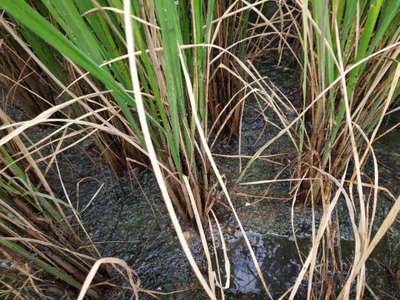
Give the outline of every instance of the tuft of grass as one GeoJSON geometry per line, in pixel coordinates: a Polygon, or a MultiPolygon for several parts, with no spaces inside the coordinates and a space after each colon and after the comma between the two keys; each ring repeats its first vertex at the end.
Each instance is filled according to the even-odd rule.
{"type": "MultiPolygon", "coordinates": [[[[357,148],[359,152],[367,147],[367,142],[361,137],[364,132],[370,142],[374,142],[383,119],[398,98],[400,91],[400,87],[396,84],[391,88],[392,82],[396,80],[396,70],[400,55],[400,34],[398,27],[400,20],[399,10],[400,6],[399,1],[317,1],[303,2],[302,10],[303,18],[303,33],[302,43],[304,47],[303,88],[304,108],[308,107],[316,97],[321,97],[309,109],[304,121],[307,139],[303,140],[305,149],[302,162],[328,171],[336,177],[342,173],[349,158],[355,155],[353,150],[357,148]],[[381,54],[369,57],[377,52],[381,54]],[[357,67],[349,69],[357,63],[357,67]],[[353,129],[357,125],[360,129],[353,129]]],[[[314,197],[320,199],[318,193],[325,193],[321,187],[314,186],[314,197]]],[[[317,173],[304,166],[303,171],[313,176],[317,173]]],[[[360,166],[366,162],[367,153],[360,158],[360,166]]]]}
{"type": "MultiPolygon", "coordinates": [[[[275,12],[268,19],[262,12],[265,1],[137,0],[49,1],[1,0],[0,7],[6,12],[0,16],[1,33],[5,38],[8,54],[0,62],[10,72],[1,78],[30,92],[39,90],[31,80],[24,81],[24,64],[30,61],[29,70],[49,80],[58,93],[55,101],[46,102],[49,107],[35,106],[33,119],[18,124],[0,139],[3,164],[7,167],[0,183],[5,211],[1,217],[5,222],[5,232],[11,237],[0,240],[7,250],[1,253],[10,261],[29,261],[38,271],[51,275],[68,285],[78,289],[90,265],[87,261],[80,274],[77,270],[82,255],[66,256],[69,245],[59,244],[56,235],[49,237],[41,235],[44,229],[27,231],[42,225],[35,216],[52,224],[64,224],[72,236],[76,235],[51,191],[37,167],[35,173],[50,196],[38,191],[16,162],[19,158],[9,145],[30,127],[42,123],[62,124],[56,132],[71,127],[90,128],[119,171],[131,163],[153,169],[178,238],[197,278],[210,298],[224,297],[224,284],[209,251],[203,225],[213,219],[220,230],[219,224],[212,207],[215,202],[213,173],[243,234],[267,295],[272,298],[253,251],[210,150],[227,124],[226,137],[239,133],[244,102],[247,96],[254,93],[265,101],[278,117],[280,124],[271,124],[280,131],[251,158],[242,173],[276,140],[286,133],[299,154],[294,176],[293,205],[301,195],[314,208],[318,202],[322,207],[322,217],[318,225],[312,220],[312,246],[294,286],[285,293],[293,300],[304,278],[308,278],[308,298],[336,297],[335,283],[329,274],[338,271],[348,274],[337,297],[347,299],[355,286],[355,298],[362,299],[365,287],[366,261],[374,248],[394,221],[400,209],[399,200],[394,197],[394,205],[377,231],[373,232],[378,195],[380,191],[378,166],[373,148],[385,116],[398,109],[395,105],[399,95],[400,62],[399,1],[395,0],[314,0],[278,1],[275,12]],[[281,61],[283,49],[288,49],[296,61],[300,61],[290,42],[293,38],[302,46],[302,109],[291,118],[284,114],[294,106],[282,100],[274,88],[252,73],[253,67],[247,60],[262,54],[271,47],[278,51],[281,61]],[[340,257],[340,240],[336,233],[339,223],[333,219],[339,202],[347,208],[355,240],[352,266],[344,271],[340,257]],[[197,225],[207,261],[207,276],[203,275],[192,255],[178,218],[197,225]],[[373,184],[368,183],[364,171],[368,160],[373,161],[373,184]],[[19,206],[15,193],[29,204],[29,210],[19,206]],[[58,245],[57,250],[45,251],[43,246],[58,245]],[[31,238],[41,241],[38,247],[31,238]],[[316,288],[316,281],[324,290],[316,288]],[[18,253],[15,259],[10,252],[18,253]]],[[[17,275],[1,278],[10,291],[37,292],[31,273],[19,266],[17,275]],[[29,288],[14,288],[21,278],[29,279],[29,288]]],[[[103,263],[116,263],[127,269],[129,277],[133,273],[124,262],[110,258],[98,260],[88,275],[79,298],[87,292],[95,297],[96,289],[88,290],[98,267],[103,263]]],[[[226,273],[230,273],[225,244],[224,257],[226,273]]],[[[136,298],[138,289],[131,279],[136,298]]],[[[28,165],[33,167],[36,161],[29,159],[28,165]]],[[[26,160],[30,154],[21,150],[26,160]]],[[[270,183],[280,179],[263,181],[270,183]]]]}
{"type": "MultiPolygon", "coordinates": [[[[33,62],[29,60],[29,56],[20,49],[14,39],[2,29],[0,31],[0,67],[2,71],[0,73],[0,86],[8,93],[4,93],[1,108],[7,112],[7,108],[15,106],[14,99],[19,99],[23,104],[26,114],[32,117],[38,113],[50,107],[51,103],[46,100],[56,97],[56,94],[53,90],[53,86],[49,83],[48,79],[44,77],[37,65],[33,62]]],[[[49,61],[49,65],[58,65],[53,63],[49,61]]],[[[32,45],[35,42],[31,41],[32,45]]]]}
{"type": "MultiPolygon", "coordinates": [[[[248,93],[238,93],[247,84],[243,78],[251,73],[243,61],[247,58],[246,47],[252,47],[261,53],[256,44],[256,39],[245,39],[254,29],[247,10],[262,7],[264,1],[250,4],[245,1],[213,1],[187,0],[181,1],[147,0],[131,1],[107,0],[83,1],[79,0],[65,1],[61,0],[28,2],[23,0],[1,1],[0,6],[6,12],[0,18],[1,27],[13,42],[14,47],[24,51],[60,92],[51,106],[32,119],[18,124],[15,129],[0,139],[0,145],[4,145],[20,135],[28,128],[43,123],[63,124],[56,132],[70,127],[89,128],[95,131],[99,141],[114,157],[118,156],[123,168],[130,163],[152,168],[156,175],[165,203],[181,244],[197,277],[209,296],[215,300],[218,293],[224,295],[224,288],[216,285],[215,272],[209,255],[208,279],[203,276],[193,258],[182,231],[178,218],[197,224],[201,233],[215,200],[215,185],[210,183],[214,171],[233,211],[235,211],[222,178],[218,171],[207,143],[210,123],[221,127],[231,120],[228,133],[233,134],[240,125],[240,104],[248,93]],[[220,84],[228,80],[228,84],[222,89],[220,84]],[[220,91],[234,88],[225,95],[220,91]]],[[[260,277],[261,271],[247,237],[246,241],[260,277]]],[[[90,286],[92,271],[87,281],[90,286]]],[[[244,228],[237,219],[245,237],[244,228]]]]}
{"type": "MultiPolygon", "coordinates": [[[[362,299],[365,295],[367,263],[370,254],[395,221],[399,212],[399,199],[380,185],[379,167],[374,150],[374,142],[385,133],[380,133],[386,116],[398,110],[400,91],[400,31],[398,27],[400,16],[398,1],[333,1],[327,0],[321,1],[304,0],[287,3],[286,10],[293,12],[289,18],[295,23],[293,32],[297,35],[302,54],[302,106],[297,114],[270,140],[255,153],[244,168],[241,178],[259,156],[284,134],[290,136],[298,154],[291,180],[281,179],[292,182],[292,205],[303,200],[310,205],[313,211],[319,210],[322,214],[321,220],[317,223],[313,214],[311,248],[306,258],[294,286],[286,292],[290,299],[294,299],[304,279],[308,285],[307,299],[321,298],[362,299]],[[341,256],[340,222],[344,219],[351,224],[354,238],[354,254],[350,265],[345,266],[341,256]],[[376,212],[382,196],[393,200],[391,211],[383,220],[378,218],[376,212]],[[330,275],[339,273],[346,274],[346,279],[338,281],[330,275]],[[339,216],[339,211],[345,211],[339,216]]],[[[280,180],[275,178],[245,184],[270,184],[280,180]]],[[[398,124],[388,130],[396,128],[398,124]]]]}
{"type": "MultiPolygon", "coordinates": [[[[56,198],[35,161],[25,146],[21,138],[17,137],[8,143],[0,145],[0,246],[0,256],[2,261],[0,281],[1,285],[0,293],[7,299],[12,297],[17,298],[39,298],[50,295],[73,297],[82,286],[84,277],[98,256],[93,245],[82,250],[78,247],[84,241],[67,216],[73,208],[68,204],[56,198]]],[[[0,109],[1,130],[10,130],[10,120],[0,109]]],[[[100,298],[100,291],[97,287],[92,289],[87,293],[93,298],[100,298]]],[[[106,279],[104,270],[103,274],[99,273],[96,282],[106,279]]]]}
{"type": "MultiPolygon", "coordinates": [[[[195,130],[194,113],[189,104],[179,57],[181,49],[193,85],[197,114],[204,130],[208,133],[209,120],[215,126],[224,126],[230,120],[227,132],[232,136],[239,128],[241,107],[238,94],[244,83],[240,78],[246,75],[242,65],[230,61],[245,60],[249,55],[245,49],[253,47],[257,40],[245,38],[255,30],[249,23],[249,11],[263,7],[263,0],[258,4],[236,1],[169,1],[151,0],[132,2],[131,13],[139,79],[151,136],[168,185],[169,194],[180,216],[187,220],[195,220],[183,179],[187,175],[201,218],[210,209],[213,196],[209,187],[210,175],[209,166],[195,130]],[[233,44],[228,51],[223,49],[233,44]],[[226,28],[238,28],[233,31],[226,28]]],[[[120,138],[115,140],[106,134],[98,133],[98,143],[104,148],[109,160],[121,174],[128,161],[143,165],[149,165],[143,134],[138,123],[136,102],[132,94],[132,83],[130,78],[124,29],[122,2],[117,0],[89,1],[40,1],[30,4],[23,0],[2,2],[1,6],[12,19],[2,18],[2,30],[22,48],[29,52],[31,58],[62,91],[57,99],[72,99],[94,92],[100,95],[90,100],[81,101],[79,105],[74,105],[73,113],[64,112],[68,117],[87,112],[91,122],[104,124],[130,136],[132,143],[128,143],[120,138]],[[18,24],[17,31],[7,25],[14,21],[18,24]],[[89,113],[102,108],[106,110],[100,114],[89,113]]]]}
{"type": "MultiPolygon", "coordinates": [[[[320,203],[327,222],[323,231],[320,223],[317,234],[313,237],[314,252],[319,248],[325,253],[321,260],[321,267],[317,267],[317,252],[309,253],[309,266],[304,265],[302,271],[309,272],[309,295],[321,295],[316,290],[312,291],[314,270],[319,270],[324,288],[341,299],[351,297],[362,298],[365,291],[366,261],[372,250],[377,245],[374,241],[386,232],[385,223],[395,221],[396,215],[388,216],[381,225],[381,229],[373,237],[372,226],[377,221],[375,216],[379,190],[379,171],[373,147],[385,118],[398,103],[400,92],[399,78],[400,64],[400,33],[398,26],[400,22],[400,1],[374,1],[315,1],[297,1],[302,15],[302,28],[301,41],[303,49],[303,111],[299,131],[300,152],[297,171],[295,177],[312,179],[301,183],[304,199],[313,205],[320,203]],[[354,250],[353,266],[348,269],[343,269],[340,252],[340,239],[334,233],[340,230],[339,219],[332,214],[341,200],[348,211],[348,217],[352,224],[354,237],[354,250]],[[339,294],[334,287],[335,283],[327,274],[333,272],[345,272],[349,276],[339,294]],[[369,178],[366,171],[367,163],[373,165],[373,178],[369,178]],[[368,185],[369,180],[373,181],[373,186],[368,185]]],[[[396,210],[397,201],[391,209],[396,210]]],[[[296,289],[291,292],[293,297],[296,289]]]]}

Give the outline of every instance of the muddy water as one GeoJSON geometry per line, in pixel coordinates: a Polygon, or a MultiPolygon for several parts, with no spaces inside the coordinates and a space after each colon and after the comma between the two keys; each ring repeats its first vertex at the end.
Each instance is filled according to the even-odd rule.
{"type": "MultiPolygon", "coordinates": [[[[263,235],[250,231],[247,234],[260,266],[262,270],[269,289],[274,297],[283,294],[295,281],[297,275],[301,268],[301,260],[297,255],[297,251],[294,242],[283,236],[271,235],[263,235]]],[[[236,298],[245,298],[250,296],[254,299],[262,299],[264,289],[260,281],[254,264],[243,237],[241,233],[237,232],[228,242],[230,250],[229,255],[232,265],[232,288],[227,292],[236,298]]],[[[297,241],[302,249],[307,243],[301,239],[297,241]]]]}

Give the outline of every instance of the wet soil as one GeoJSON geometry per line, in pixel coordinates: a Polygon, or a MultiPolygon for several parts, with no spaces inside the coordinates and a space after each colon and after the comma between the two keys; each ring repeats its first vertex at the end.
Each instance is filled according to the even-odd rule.
{"type": "MultiPolygon", "coordinates": [[[[154,177],[149,171],[136,169],[122,178],[115,175],[102,159],[91,139],[87,140],[59,155],[57,160],[63,182],[70,198],[91,238],[103,256],[114,256],[124,259],[137,272],[142,288],[166,293],[176,291],[181,292],[159,296],[163,299],[206,299],[193,275],[173,230],[154,177]]],[[[271,146],[263,155],[277,155],[268,160],[258,159],[241,181],[236,182],[241,170],[248,161],[244,158],[240,160],[234,156],[239,154],[250,156],[279,131],[268,122],[279,124],[277,117],[259,98],[253,96],[245,106],[240,145],[236,139],[226,144],[218,144],[212,149],[222,173],[226,176],[227,184],[240,218],[248,235],[273,296],[279,296],[292,285],[301,267],[301,261],[294,241],[291,223],[290,185],[286,182],[260,185],[243,185],[244,182],[271,179],[280,174],[280,179],[289,178],[289,163],[286,154],[294,150],[288,137],[284,136],[271,146]]],[[[227,299],[265,299],[265,295],[246,247],[243,238],[230,214],[225,210],[219,210],[228,247],[232,270],[231,287],[227,292],[227,299]]],[[[371,289],[384,300],[389,292],[395,299],[400,296],[400,288],[388,271],[400,267],[400,247],[395,241],[400,239],[400,230],[394,228],[383,242],[384,251],[373,259],[367,279],[371,289]]],[[[399,151],[400,133],[396,130],[376,144],[376,151],[382,167],[382,180],[397,196],[400,192],[400,155],[399,151]]],[[[273,66],[269,60],[257,64],[260,73],[273,83],[277,92],[282,91],[294,104],[298,99],[298,75],[295,69],[273,66]]],[[[299,248],[304,258],[310,246],[310,240],[312,213],[309,207],[298,205],[293,210],[293,221],[299,248]]],[[[345,222],[340,233],[345,253],[351,256],[353,239],[350,228],[345,222]]],[[[66,199],[58,174],[53,168],[49,173],[49,180],[60,198],[66,199]]],[[[51,132],[52,128],[46,127],[30,128],[29,136],[34,141],[51,132]]],[[[129,290],[113,290],[103,299],[129,299],[131,295],[129,290]]],[[[204,266],[204,261],[198,239],[192,239],[191,246],[199,263],[204,266]]],[[[387,212],[389,205],[381,205],[380,215],[384,216],[387,212]]],[[[294,111],[285,111],[289,118],[293,118],[294,111]]],[[[318,221],[321,213],[317,210],[314,217],[318,221]]],[[[144,294],[140,299],[153,299],[144,294]]]]}

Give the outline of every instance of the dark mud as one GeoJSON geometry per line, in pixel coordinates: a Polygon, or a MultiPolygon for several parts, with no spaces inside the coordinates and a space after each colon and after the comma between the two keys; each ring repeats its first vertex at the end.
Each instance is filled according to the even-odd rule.
{"type": "MultiPolygon", "coordinates": [[[[103,256],[114,256],[124,259],[137,272],[142,288],[163,292],[182,291],[178,293],[161,296],[162,299],[206,299],[193,275],[172,228],[153,175],[147,170],[134,170],[123,178],[116,176],[104,162],[91,139],[87,140],[57,156],[57,160],[62,179],[69,197],[94,242],[103,256]]],[[[240,218],[245,228],[273,296],[279,296],[293,284],[301,267],[301,261],[294,240],[291,223],[290,185],[284,182],[267,185],[244,185],[241,183],[274,178],[279,173],[281,179],[290,177],[287,156],[274,156],[271,160],[257,160],[239,184],[236,180],[248,160],[239,161],[237,157],[220,157],[215,155],[222,173],[226,176],[227,184],[240,218]]],[[[227,292],[227,299],[266,299],[243,238],[230,214],[223,210],[219,210],[229,251],[232,272],[231,287],[227,292]]],[[[367,277],[368,287],[382,299],[400,298],[400,288],[393,278],[392,270],[400,270],[400,247],[398,243],[400,239],[400,227],[395,225],[378,250],[383,250],[371,260],[367,277]]],[[[267,105],[255,97],[246,104],[243,118],[240,154],[250,156],[277,133],[278,129],[265,122],[265,118],[279,125],[279,120],[269,107],[264,112],[264,116],[260,113],[267,105]]],[[[382,182],[398,195],[400,191],[400,155],[399,151],[400,135],[398,130],[393,132],[375,145],[378,158],[381,162],[382,182]]],[[[294,103],[299,100],[298,75],[295,69],[271,66],[271,62],[266,61],[257,65],[260,72],[276,85],[276,91],[281,90],[294,103]]],[[[307,207],[299,205],[294,207],[293,222],[299,248],[303,259],[309,249],[312,223],[312,211],[307,207]]],[[[262,155],[287,154],[294,150],[287,136],[283,136],[262,155]]],[[[350,257],[353,250],[351,229],[345,222],[340,231],[344,253],[350,257]]],[[[233,139],[229,144],[217,145],[212,149],[215,154],[232,155],[239,154],[239,142],[233,139]]],[[[62,199],[66,199],[57,173],[53,167],[48,176],[54,189],[62,199]]],[[[30,130],[29,135],[32,140],[38,140],[50,132],[52,128],[38,127],[30,130]]],[[[113,290],[103,299],[130,299],[131,293],[127,290],[113,290]]],[[[198,239],[192,239],[191,246],[200,264],[205,266],[198,239]]],[[[386,214],[390,203],[380,206],[380,217],[386,214]]],[[[298,299],[303,299],[305,288],[301,287],[298,299]]],[[[317,222],[321,216],[317,209],[315,216],[317,222]]],[[[295,112],[286,111],[290,119],[295,112]]],[[[152,299],[145,295],[140,299],[152,299]]],[[[52,148],[44,151],[51,152],[52,148]]]]}

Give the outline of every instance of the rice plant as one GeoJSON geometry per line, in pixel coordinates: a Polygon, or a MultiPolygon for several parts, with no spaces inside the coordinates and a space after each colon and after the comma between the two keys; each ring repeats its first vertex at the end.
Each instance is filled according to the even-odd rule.
{"type": "MultiPolygon", "coordinates": [[[[88,242],[87,238],[83,237],[76,228],[76,224],[69,215],[72,209],[69,204],[56,198],[44,175],[27,149],[20,137],[16,138],[0,147],[0,226],[1,288],[0,293],[4,299],[19,298],[32,299],[41,298],[45,295],[53,295],[57,297],[73,297],[82,286],[86,274],[95,260],[99,257],[94,246],[89,244],[88,248],[80,249],[81,244],[88,242]]],[[[9,119],[0,109],[0,116],[3,130],[12,130],[9,119]]],[[[87,294],[94,298],[100,298],[100,289],[96,287],[89,290],[87,294]]],[[[102,270],[96,278],[96,282],[106,279],[108,275],[102,270]]]]}
{"type": "MultiPolygon", "coordinates": [[[[209,269],[209,285],[203,278],[191,255],[175,213],[186,221],[195,222],[200,229],[216,198],[210,184],[212,166],[222,186],[223,182],[217,170],[206,141],[209,123],[223,116],[226,121],[234,111],[234,121],[228,131],[232,134],[239,123],[238,116],[240,109],[231,99],[218,99],[221,90],[219,86],[209,89],[210,83],[214,81],[223,82],[224,74],[214,75],[222,70],[228,70],[228,76],[235,79],[235,89],[240,90],[241,81],[233,78],[242,76],[238,68],[245,66],[238,57],[245,57],[244,45],[249,44],[244,37],[250,31],[240,25],[237,30],[224,31],[220,24],[242,25],[248,22],[247,7],[255,7],[246,2],[231,1],[225,4],[214,1],[131,1],[108,0],[98,1],[37,1],[32,4],[19,0],[1,2],[0,6],[6,13],[0,20],[4,32],[14,41],[60,90],[56,103],[33,119],[22,124],[2,140],[2,145],[29,127],[46,122],[62,123],[64,128],[72,125],[91,127],[106,134],[107,141],[99,134],[98,138],[105,148],[116,146],[120,152],[110,151],[122,158],[123,165],[131,163],[146,167],[151,166],[155,173],[168,210],[184,250],[197,276],[210,297],[215,298],[213,275],[209,269]],[[235,38],[243,39],[243,45],[233,45],[229,51],[224,49],[224,43],[231,43],[235,38]],[[35,48],[37,39],[49,46],[35,48]],[[57,68],[63,70],[61,76],[53,67],[59,62],[57,68]],[[229,60],[237,60],[237,65],[233,68],[229,60]],[[227,31],[227,39],[222,38],[215,44],[217,37],[223,37],[227,31]],[[47,57],[47,53],[54,56],[56,60],[47,57]],[[63,117],[52,116],[61,113],[63,117]]],[[[235,100],[230,91],[227,95],[235,100]]]]}
{"type": "MultiPolygon", "coordinates": [[[[190,107],[181,69],[177,67],[181,64],[179,57],[181,51],[190,76],[193,80],[197,113],[206,131],[208,117],[215,121],[220,111],[229,112],[224,103],[215,103],[223,99],[219,93],[230,89],[217,87],[209,90],[209,80],[223,84],[224,80],[213,79],[214,69],[221,69],[220,59],[211,66],[207,63],[220,51],[208,46],[217,36],[229,31],[219,30],[221,22],[229,22],[233,26],[247,23],[245,15],[242,19],[241,5],[233,3],[229,8],[230,15],[224,16],[225,12],[216,1],[197,1],[137,1],[132,4],[132,17],[139,76],[152,138],[168,184],[169,193],[180,216],[186,219],[193,219],[193,212],[187,200],[188,195],[182,183],[184,174],[188,177],[201,216],[207,211],[212,200],[208,185],[209,179],[208,165],[195,134],[193,112],[190,107]],[[222,16],[220,21],[214,22],[217,11],[222,16]]],[[[123,165],[128,161],[148,165],[144,141],[136,116],[136,104],[132,97],[132,87],[126,55],[126,45],[121,1],[37,1],[33,7],[24,2],[4,1],[1,6],[22,26],[17,32],[6,23],[10,21],[2,18],[3,28],[12,36],[18,35],[20,47],[29,48],[35,57],[33,61],[38,62],[59,86],[63,93],[75,98],[80,94],[71,92],[78,86],[84,96],[90,90],[94,92],[107,91],[85,107],[79,106],[81,110],[88,111],[106,106],[108,111],[96,115],[95,122],[107,123],[131,136],[134,147],[121,140],[114,141],[101,135],[100,142],[105,148],[111,147],[111,152],[123,157],[123,165]],[[62,71],[62,61],[67,61],[74,76],[62,71]],[[43,44],[43,48],[35,48],[41,38],[50,46],[43,44]],[[54,56],[64,58],[58,66],[54,56]],[[66,78],[74,80],[66,87],[66,78]],[[49,46],[58,52],[44,50],[49,46]],[[50,16],[52,25],[47,20],[50,16]]],[[[234,113],[235,125],[229,127],[232,132],[238,127],[238,113],[234,113]]],[[[243,29],[238,38],[243,38],[247,30],[243,29]]],[[[219,43],[230,43],[232,37],[219,43]]],[[[231,49],[231,54],[244,50],[231,49]]],[[[229,34],[236,35],[236,29],[229,34]]],[[[222,59],[227,60],[225,53],[222,59]]]]}
{"type": "MultiPolygon", "coordinates": [[[[354,148],[359,152],[367,148],[366,140],[361,135],[365,134],[372,145],[376,138],[383,119],[394,106],[400,92],[397,82],[396,68],[398,67],[400,34],[398,27],[400,20],[399,12],[400,2],[393,1],[298,1],[303,11],[303,37],[302,42],[304,49],[303,90],[304,108],[310,107],[301,129],[305,151],[304,163],[328,171],[335,176],[342,174],[348,160],[353,154],[354,148]]],[[[354,156],[356,167],[359,167],[365,163],[368,156],[368,150],[359,159],[354,156]]],[[[329,197],[321,186],[315,188],[314,197],[318,198],[318,193],[323,193],[321,199],[329,197]]],[[[318,172],[305,168],[311,177],[318,172]]]]}
{"type": "MultiPolygon", "coordinates": [[[[42,235],[43,230],[29,231],[23,223],[35,228],[55,223],[65,225],[72,238],[76,235],[48,186],[48,195],[34,187],[29,176],[24,176],[19,158],[9,145],[30,127],[45,123],[57,124],[57,131],[69,128],[92,129],[104,155],[117,172],[122,174],[130,164],[153,169],[167,209],[183,249],[200,283],[210,298],[225,297],[221,278],[217,281],[203,226],[213,213],[212,208],[223,193],[242,232],[266,293],[272,298],[210,150],[223,130],[227,139],[239,133],[245,97],[254,93],[268,98],[281,123],[272,125],[281,131],[251,158],[243,172],[277,139],[287,133],[298,155],[293,174],[293,204],[300,196],[313,207],[321,203],[323,215],[318,228],[313,220],[312,247],[295,284],[288,292],[292,300],[304,278],[308,275],[308,298],[335,297],[334,281],[328,274],[340,269],[341,263],[337,260],[340,242],[336,237],[333,216],[337,203],[344,199],[354,231],[356,253],[351,269],[341,271],[348,273],[338,297],[349,298],[352,286],[357,285],[356,298],[362,297],[365,286],[365,263],[373,249],[393,222],[400,208],[397,201],[377,232],[372,232],[379,189],[378,172],[372,145],[377,138],[385,116],[398,110],[395,105],[399,96],[400,2],[396,0],[315,0],[277,1],[275,10],[268,19],[262,12],[266,1],[164,0],[59,0],[49,1],[1,0],[0,25],[5,55],[0,58],[0,64],[6,71],[1,77],[11,91],[23,89],[24,104],[34,118],[17,124],[0,139],[3,164],[7,168],[0,185],[5,210],[16,216],[11,220],[6,213],[0,218],[6,220],[4,230],[11,237],[0,240],[6,247],[2,254],[9,261],[27,260],[35,265],[34,275],[18,265],[16,275],[12,272],[1,280],[11,293],[42,293],[35,283],[36,270],[49,273],[73,288],[79,288],[91,265],[91,258],[74,252],[74,256],[65,257],[71,246],[58,242],[56,229],[51,239],[42,235]],[[281,62],[284,48],[302,65],[302,107],[290,119],[281,107],[293,107],[293,103],[274,103],[269,91],[261,83],[255,88],[250,85],[263,80],[253,75],[247,60],[276,49],[281,62]],[[177,217],[197,226],[207,262],[208,277],[204,276],[194,260],[177,217]],[[365,184],[364,166],[373,159],[374,181],[372,187],[365,184]],[[54,249],[45,252],[42,247],[52,244],[54,249]],[[320,264],[318,254],[320,248],[323,253],[320,264]],[[41,240],[38,247],[31,238],[41,240]],[[19,253],[18,259],[9,250],[19,253]],[[296,42],[302,49],[296,51],[296,42]],[[28,288],[22,282],[29,280],[28,288]]],[[[87,293],[96,298],[97,289],[89,290],[94,274],[101,263],[116,263],[127,269],[130,277],[133,272],[122,261],[103,258],[94,265],[81,291],[79,300],[87,293]]],[[[30,154],[20,149],[31,169],[36,165],[30,154]]],[[[46,186],[44,178],[35,167],[39,186],[46,186]]],[[[2,129],[12,128],[5,124],[2,129]]]]}
{"type": "Polygon", "coordinates": [[[0,75],[0,83],[3,89],[8,92],[3,95],[2,109],[7,112],[7,108],[15,106],[12,99],[20,99],[22,104],[24,103],[26,113],[32,117],[39,113],[52,105],[43,99],[51,99],[56,96],[56,93],[52,91],[52,87],[46,79],[40,76],[40,70],[33,64],[29,62],[29,56],[20,49],[12,38],[10,40],[3,30],[0,30],[0,36],[2,41],[0,45],[0,66],[2,71],[0,75]]]}
{"type": "MultiPolygon", "coordinates": [[[[273,138],[257,151],[247,164],[242,173],[242,177],[260,155],[283,135],[290,134],[295,138],[293,142],[298,152],[298,158],[293,168],[292,181],[293,206],[302,200],[316,210],[322,211],[322,218],[317,222],[313,218],[312,248],[308,254],[295,284],[289,292],[293,300],[302,282],[307,278],[308,286],[308,298],[328,297],[343,299],[364,297],[366,285],[366,263],[372,251],[396,219],[399,209],[398,199],[379,184],[379,170],[373,146],[375,141],[388,131],[380,133],[384,118],[398,110],[400,65],[399,61],[400,47],[400,32],[398,28],[400,18],[398,1],[327,1],[302,1],[286,2],[287,9],[295,12],[290,17],[296,24],[291,34],[297,35],[301,46],[302,64],[302,104],[298,114],[273,138]],[[354,256],[350,267],[345,268],[341,257],[340,222],[338,214],[339,207],[345,207],[347,214],[346,221],[351,222],[354,238],[354,256]],[[382,221],[376,218],[376,209],[383,194],[393,200],[392,213],[382,221]],[[342,281],[335,279],[331,274],[346,274],[347,278],[342,281]],[[372,176],[366,169],[372,165],[372,176]],[[371,228],[378,228],[376,232],[371,228]]],[[[245,184],[256,184],[271,183],[275,180],[266,180],[245,184]]],[[[398,124],[388,130],[396,128],[398,124]]]]}
{"type": "MultiPolygon", "coordinates": [[[[380,187],[379,182],[379,172],[373,146],[380,134],[380,129],[386,116],[397,109],[400,87],[399,83],[400,33],[398,27],[400,20],[400,1],[381,1],[296,1],[302,15],[302,26],[301,40],[303,55],[303,116],[299,128],[300,159],[295,177],[312,179],[302,182],[303,198],[312,205],[321,204],[326,217],[331,219],[325,231],[318,232],[317,236],[321,244],[317,246],[314,239],[313,245],[321,248],[324,253],[320,267],[310,267],[308,276],[313,277],[314,268],[319,269],[324,287],[332,296],[361,298],[364,294],[365,286],[366,261],[373,238],[372,228],[376,219],[375,212],[380,187]],[[353,226],[355,241],[354,246],[355,256],[352,268],[344,270],[340,256],[340,238],[334,235],[339,229],[339,219],[333,217],[332,210],[342,198],[353,226]],[[335,289],[335,281],[326,275],[330,272],[343,272],[350,275],[339,294],[335,289]],[[369,181],[366,170],[367,163],[373,166],[373,187],[365,183],[369,181]],[[351,290],[352,285],[356,287],[356,292],[351,290]]],[[[312,279],[309,284],[309,294],[319,295],[310,289],[313,284],[312,279]]],[[[316,265],[316,255],[312,262],[316,265]]]]}

